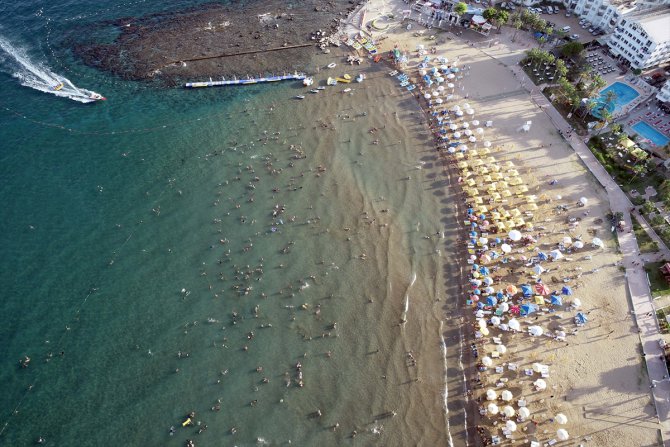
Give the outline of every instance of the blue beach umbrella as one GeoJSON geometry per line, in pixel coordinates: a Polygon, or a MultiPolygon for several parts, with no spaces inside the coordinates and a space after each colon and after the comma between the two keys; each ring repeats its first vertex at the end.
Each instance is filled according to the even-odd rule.
{"type": "Polygon", "coordinates": [[[539,252],[538,254],[538,258],[542,261],[546,261],[548,258],[548,256],[543,252],[539,252]]]}
{"type": "Polygon", "coordinates": [[[481,290],[477,289],[474,289],[472,293],[476,295],[481,295],[481,290]]]}
{"type": "Polygon", "coordinates": [[[477,237],[478,233],[475,231],[471,231],[469,234],[470,237],[477,237]]]}
{"type": "Polygon", "coordinates": [[[484,303],[480,301],[480,302],[477,303],[477,307],[480,309],[482,309],[486,306],[485,305],[484,303]]]}
{"type": "Polygon", "coordinates": [[[505,296],[503,292],[502,291],[498,291],[496,295],[496,297],[500,300],[502,300],[504,297],[505,296]]]}
{"type": "Polygon", "coordinates": [[[479,272],[483,275],[488,276],[490,273],[489,267],[483,266],[479,269],[479,272]]]}
{"type": "Polygon", "coordinates": [[[528,297],[533,295],[533,291],[530,285],[526,284],[522,284],[524,285],[521,285],[521,290],[524,297],[528,297]]]}
{"type": "Polygon", "coordinates": [[[562,289],[562,294],[565,295],[572,295],[572,291],[570,287],[568,286],[563,286],[562,289]]]}
{"type": "Polygon", "coordinates": [[[575,322],[578,324],[585,324],[588,320],[588,319],[585,314],[581,313],[583,312],[578,312],[576,316],[575,317],[575,322]]]}
{"type": "Polygon", "coordinates": [[[472,270],[475,271],[479,268],[479,265],[477,264],[473,264],[472,266],[472,270]]]}
{"type": "Polygon", "coordinates": [[[496,238],[495,240],[496,244],[500,244],[502,242],[500,238],[496,238]]]}
{"type": "Polygon", "coordinates": [[[521,314],[523,316],[525,316],[537,311],[537,306],[533,305],[535,304],[528,303],[520,306],[521,314]]]}
{"type": "Polygon", "coordinates": [[[492,296],[490,296],[486,298],[487,305],[491,306],[495,306],[497,303],[498,302],[496,298],[492,296]]]}
{"type": "Polygon", "coordinates": [[[551,295],[551,304],[554,305],[560,306],[564,303],[562,303],[562,298],[558,295],[551,295]]]}

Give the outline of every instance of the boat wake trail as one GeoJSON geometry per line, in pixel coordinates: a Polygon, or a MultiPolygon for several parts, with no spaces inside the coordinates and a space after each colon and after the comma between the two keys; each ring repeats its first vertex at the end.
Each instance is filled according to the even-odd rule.
{"type": "Polygon", "coordinates": [[[2,36],[0,37],[0,69],[9,73],[20,81],[21,85],[58,96],[67,98],[82,103],[88,103],[105,99],[99,94],[89,90],[77,87],[69,80],[63,76],[54,73],[47,67],[43,64],[31,61],[25,50],[14,46],[2,36]]]}

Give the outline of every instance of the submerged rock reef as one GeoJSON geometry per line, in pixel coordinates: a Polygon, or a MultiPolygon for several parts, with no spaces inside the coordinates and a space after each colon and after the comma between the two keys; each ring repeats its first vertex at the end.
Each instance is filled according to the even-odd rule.
{"type": "Polygon", "coordinates": [[[159,79],[167,83],[173,83],[188,79],[279,72],[305,69],[319,45],[313,34],[321,29],[326,35],[332,33],[347,15],[362,0],[343,0],[333,1],[305,0],[290,2],[279,0],[261,0],[257,1],[238,1],[225,5],[211,3],[184,10],[165,12],[139,17],[126,17],[84,25],[71,30],[68,45],[87,65],[109,72],[124,79],[133,80],[159,79]]]}

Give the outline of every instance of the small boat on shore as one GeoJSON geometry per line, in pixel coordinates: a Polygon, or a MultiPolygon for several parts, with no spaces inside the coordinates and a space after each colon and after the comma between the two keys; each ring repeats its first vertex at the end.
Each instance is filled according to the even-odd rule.
{"type": "Polygon", "coordinates": [[[303,85],[306,86],[311,86],[313,84],[314,80],[312,77],[306,77],[303,81],[303,85]]]}
{"type": "Polygon", "coordinates": [[[331,77],[330,76],[327,80],[327,85],[332,86],[336,85],[338,81],[339,80],[331,77]]]}
{"type": "Polygon", "coordinates": [[[301,100],[305,99],[305,96],[303,95],[297,95],[293,98],[301,100]]]}
{"type": "Polygon", "coordinates": [[[324,90],[327,88],[324,86],[321,86],[317,87],[317,90],[324,90]]]}
{"type": "Polygon", "coordinates": [[[337,65],[337,64],[333,62],[333,63],[328,64],[327,67],[328,68],[330,68],[331,69],[336,67],[337,65]]]}
{"type": "Polygon", "coordinates": [[[309,91],[314,94],[321,92],[320,91],[319,89],[318,89],[313,89],[309,91]]]}
{"type": "Polygon", "coordinates": [[[334,78],[339,82],[346,83],[350,83],[351,81],[351,79],[347,79],[343,77],[336,77],[338,78],[334,78]]]}
{"type": "Polygon", "coordinates": [[[361,82],[366,79],[366,75],[364,73],[360,73],[356,78],[356,81],[360,83],[361,82]]]}

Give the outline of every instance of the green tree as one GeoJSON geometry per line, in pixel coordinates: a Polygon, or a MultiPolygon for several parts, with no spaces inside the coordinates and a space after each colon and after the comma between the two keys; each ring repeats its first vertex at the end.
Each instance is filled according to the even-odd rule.
{"type": "Polygon", "coordinates": [[[564,45],[561,49],[561,53],[564,57],[568,58],[572,58],[581,54],[584,50],[584,45],[579,42],[569,42],[564,45]]]}
{"type": "Polygon", "coordinates": [[[598,131],[596,135],[599,135],[607,126],[611,121],[613,119],[613,115],[606,108],[602,108],[599,112],[600,112],[600,120],[596,126],[597,129],[598,127],[598,131]]]}
{"type": "Polygon", "coordinates": [[[513,21],[513,27],[516,29],[512,38],[512,42],[514,42],[516,41],[516,37],[519,30],[523,26],[523,22],[519,19],[518,18],[513,21]]]}
{"type": "Polygon", "coordinates": [[[539,48],[542,48],[547,41],[547,39],[543,34],[538,40],[539,48]]]}
{"type": "Polygon", "coordinates": [[[500,11],[495,8],[491,7],[490,7],[486,9],[485,9],[482,15],[486,20],[492,21],[496,21],[498,17],[500,11]]]}
{"type": "Polygon", "coordinates": [[[593,97],[595,93],[599,92],[607,83],[606,82],[600,75],[596,74],[591,80],[591,82],[588,89],[588,95],[589,97],[593,97]]]}
{"type": "Polygon", "coordinates": [[[656,211],[656,208],[653,202],[647,201],[646,200],[642,206],[642,210],[644,214],[649,214],[656,211]]]}
{"type": "Polygon", "coordinates": [[[467,11],[468,7],[466,3],[460,2],[455,5],[454,10],[455,13],[460,16],[464,15],[467,11]]]}
{"type": "Polygon", "coordinates": [[[555,78],[564,78],[567,74],[568,71],[564,61],[561,59],[557,59],[555,63],[554,79],[555,78]]]}
{"type": "Polygon", "coordinates": [[[611,126],[611,130],[613,134],[617,135],[621,136],[620,135],[622,128],[621,124],[617,123],[616,123],[611,126]]]}
{"type": "Polygon", "coordinates": [[[497,28],[497,29],[500,34],[502,26],[507,24],[510,18],[510,16],[508,12],[503,10],[498,10],[498,15],[496,20],[497,28]]]}

